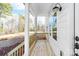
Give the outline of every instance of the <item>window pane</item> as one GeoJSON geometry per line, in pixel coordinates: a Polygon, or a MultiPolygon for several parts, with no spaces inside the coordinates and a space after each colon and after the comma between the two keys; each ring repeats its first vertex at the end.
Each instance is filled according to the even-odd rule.
{"type": "Polygon", "coordinates": [[[49,21],[49,29],[51,33],[50,32],[50,36],[53,35],[52,37],[57,40],[57,16],[50,16],[49,21]]]}

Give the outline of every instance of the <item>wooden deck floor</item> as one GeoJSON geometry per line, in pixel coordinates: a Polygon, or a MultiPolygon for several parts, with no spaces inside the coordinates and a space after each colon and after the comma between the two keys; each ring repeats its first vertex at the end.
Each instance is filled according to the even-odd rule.
{"type": "Polygon", "coordinates": [[[35,46],[32,51],[31,56],[53,56],[54,55],[50,47],[48,42],[46,41],[48,40],[38,40],[35,46]]]}

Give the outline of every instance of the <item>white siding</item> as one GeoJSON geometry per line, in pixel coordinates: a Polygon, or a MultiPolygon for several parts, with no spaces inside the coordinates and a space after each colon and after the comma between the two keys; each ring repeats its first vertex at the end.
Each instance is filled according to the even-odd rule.
{"type": "Polygon", "coordinates": [[[66,55],[70,56],[68,55],[73,55],[73,49],[74,35],[74,4],[72,3],[65,3],[67,4],[62,3],[61,5],[62,7],[62,11],[60,12],[58,12],[57,27],[57,41],[51,38],[50,37],[49,41],[53,50],[55,54],[56,55],[60,55],[60,49],[63,53],[63,55],[68,56],[66,55]]]}

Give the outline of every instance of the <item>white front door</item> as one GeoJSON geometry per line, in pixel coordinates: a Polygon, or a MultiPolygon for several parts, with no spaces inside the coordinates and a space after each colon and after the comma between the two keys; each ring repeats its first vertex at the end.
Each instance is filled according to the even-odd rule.
{"type": "Polygon", "coordinates": [[[79,3],[76,3],[75,6],[75,15],[74,28],[74,32],[75,40],[74,38],[75,47],[74,45],[75,50],[76,51],[74,51],[76,56],[79,56],[79,3]]]}

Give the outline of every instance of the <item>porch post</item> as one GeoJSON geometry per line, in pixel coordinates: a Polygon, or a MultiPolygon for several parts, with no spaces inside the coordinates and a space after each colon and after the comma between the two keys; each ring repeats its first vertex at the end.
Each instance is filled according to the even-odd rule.
{"type": "Polygon", "coordinates": [[[48,40],[48,17],[46,17],[45,23],[45,27],[46,37],[48,40]]]}
{"type": "Polygon", "coordinates": [[[48,20],[46,16],[45,21],[45,34],[47,31],[47,20],[48,20]]]}
{"type": "Polygon", "coordinates": [[[25,47],[24,51],[25,49],[24,53],[25,51],[24,56],[28,56],[29,54],[29,4],[27,3],[25,3],[25,38],[24,43],[25,47]]]}
{"type": "Polygon", "coordinates": [[[53,36],[52,25],[51,26],[51,36],[53,39],[53,36]]]}
{"type": "Polygon", "coordinates": [[[37,32],[37,16],[35,16],[35,35],[37,32]]]}

